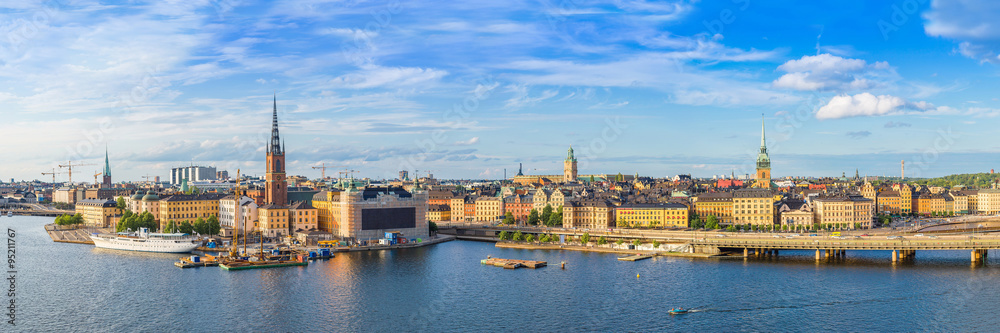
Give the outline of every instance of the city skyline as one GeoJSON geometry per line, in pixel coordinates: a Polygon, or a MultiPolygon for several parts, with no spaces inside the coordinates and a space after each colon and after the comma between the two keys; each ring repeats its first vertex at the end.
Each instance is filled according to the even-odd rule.
{"type": "Polygon", "coordinates": [[[10,23],[2,51],[5,111],[6,152],[18,157],[0,167],[2,179],[50,179],[40,174],[70,160],[96,164],[78,169],[75,181],[88,181],[91,171],[99,172],[106,145],[115,181],[141,181],[140,175],[168,176],[170,168],[193,163],[262,177],[272,98],[276,94],[288,156],[288,174],[319,178],[319,163],[346,165],[363,177],[394,178],[400,169],[429,171],[440,178],[495,179],[516,174],[520,162],[528,174],[560,174],[567,147],[576,148],[580,173],[637,173],[648,176],[753,174],[759,139],[756,126],[763,112],[774,179],[786,176],[836,176],[856,170],[863,176],[899,176],[899,160],[907,161],[907,177],[989,172],[999,148],[992,143],[990,122],[1000,110],[988,87],[997,83],[997,41],[991,18],[1000,6],[987,2],[899,1],[780,5],[738,1],[714,3],[621,1],[606,3],[559,3],[452,4],[390,3],[240,3],[95,5],[82,2],[57,6],[6,4],[0,18],[10,23]]]}

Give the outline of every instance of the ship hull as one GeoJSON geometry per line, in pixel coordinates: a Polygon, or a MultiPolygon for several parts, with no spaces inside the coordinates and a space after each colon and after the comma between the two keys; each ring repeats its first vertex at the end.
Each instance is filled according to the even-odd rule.
{"type": "Polygon", "coordinates": [[[148,252],[167,253],[190,253],[200,245],[189,240],[142,239],[108,236],[101,236],[91,235],[91,239],[93,240],[96,247],[110,249],[132,251],[148,252]]]}

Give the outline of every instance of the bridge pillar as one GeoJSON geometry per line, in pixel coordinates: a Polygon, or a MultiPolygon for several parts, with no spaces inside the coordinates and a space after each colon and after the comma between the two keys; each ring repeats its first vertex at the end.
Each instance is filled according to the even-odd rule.
{"type": "Polygon", "coordinates": [[[744,258],[748,258],[749,256],[749,248],[744,248],[743,255],[744,258]]]}
{"type": "Polygon", "coordinates": [[[898,260],[898,252],[897,250],[893,250],[892,253],[892,262],[897,262],[898,260]]]}
{"type": "Polygon", "coordinates": [[[821,259],[821,250],[817,249],[815,252],[815,258],[817,261],[821,259]]]}
{"type": "Polygon", "coordinates": [[[974,263],[978,262],[978,251],[976,250],[972,250],[971,253],[971,261],[974,263]]]}

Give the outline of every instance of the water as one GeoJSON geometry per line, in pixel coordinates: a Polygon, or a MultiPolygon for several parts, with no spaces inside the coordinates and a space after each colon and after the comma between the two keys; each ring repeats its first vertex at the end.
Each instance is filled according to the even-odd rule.
{"type": "Polygon", "coordinates": [[[279,331],[286,332],[499,331],[957,331],[995,331],[999,320],[993,314],[1000,291],[1000,259],[983,267],[971,267],[968,252],[918,252],[916,263],[892,265],[888,252],[849,252],[847,263],[815,263],[811,252],[783,252],[779,260],[711,260],[658,258],[636,262],[618,262],[613,254],[497,249],[490,243],[455,241],[424,248],[399,251],[338,253],[336,258],[300,267],[230,272],[217,268],[179,269],[172,265],[181,255],[123,252],[98,249],[87,245],[52,243],[41,227],[52,218],[30,217],[1,218],[0,228],[13,228],[17,233],[17,331],[61,332],[66,331],[279,331]],[[487,256],[548,261],[552,266],[540,269],[507,270],[478,263],[487,256]],[[679,305],[696,311],[671,317],[666,311],[679,305]],[[562,260],[568,263],[566,271],[557,266],[562,260]]]}

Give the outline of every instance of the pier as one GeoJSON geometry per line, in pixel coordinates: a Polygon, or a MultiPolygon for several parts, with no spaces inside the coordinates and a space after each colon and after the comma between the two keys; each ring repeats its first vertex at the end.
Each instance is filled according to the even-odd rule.
{"type": "Polygon", "coordinates": [[[109,228],[105,229],[85,228],[64,227],[53,224],[48,224],[44,226],[47,233],[54,242],[84,244],[94,245],[94,243],[89,236],[92,233],[101,233],[114,232],[109,228]]]}
{"type": "Polygon", "coordinates": [[[649,259],[653,257],[653,255],[647,254],[635,254],[637,255],[633,255],[621,257],[616,258],[620,261],[633,261],[631,262],[642,260],[649,259]]]}

